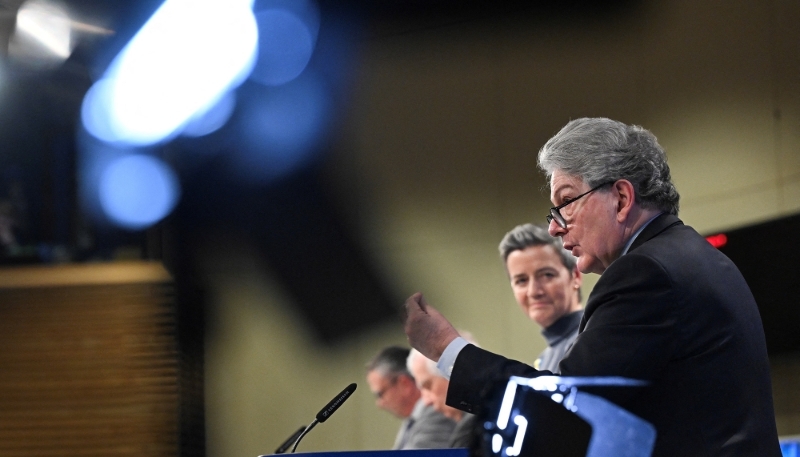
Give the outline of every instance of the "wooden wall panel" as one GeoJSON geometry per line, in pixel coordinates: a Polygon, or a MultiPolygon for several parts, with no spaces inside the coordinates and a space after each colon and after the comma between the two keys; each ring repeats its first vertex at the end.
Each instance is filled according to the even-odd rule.
{"type": "MultiPolygon", "coordinates": [[[[86,279],[68,284],[52,283],[52,278],[65,273],[65,267],[55,267],[57,274],[47,268],[31,270],[27,278],[39,275],[42,281],[30,280],[22,287],[0,283],[0,455],[6,457],[93,456],[178,456],[179,410],[179,375],[175,303],[172,286],[166,275],[155,275],[149,278],[119,277],[112,281],[100,279],[75,266],[73,278],[86,274],[86,279]]],[[[131,265],[131,272],[140,271],[143,265],[131,265]]]]}

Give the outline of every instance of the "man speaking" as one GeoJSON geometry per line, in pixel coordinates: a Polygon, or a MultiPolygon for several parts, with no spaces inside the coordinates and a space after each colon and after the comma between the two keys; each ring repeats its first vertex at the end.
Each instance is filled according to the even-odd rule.
{"type": "MultiPolygon", "coordinates": [[[[652,456],[742,456],[781,457],[773,409],[768,359],[760,316],[752,294],[735,265],[677,217],[679,196],[672,182],[664,151],[650,131],[604,118],[581,118],[570,122],[541,148],[537,164],[547,175],[553,205],[547,217],[550,235],[562,237],[564,247],[576,257],[580,272],[602,274],[586,303],[577,338],[560,364],[561,376],[618,376],[646,381],[648,386],[614,398],[618,405],[656,426],[657,437],[652,456]]],[[[460,337],[451,324],[418,293],[407,299],[405,330],[412,346],[436,362],[445,375],[451,375],[447,404],[471,412],[480,405],[479,392],[499,374],[533,377],[548,373],[470,345],[460,337]]]]}

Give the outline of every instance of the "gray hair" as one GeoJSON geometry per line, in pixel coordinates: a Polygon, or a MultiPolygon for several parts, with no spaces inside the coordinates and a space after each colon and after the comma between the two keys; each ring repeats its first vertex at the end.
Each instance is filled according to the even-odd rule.
{"type": "Polygon", "coordinates": [[[665,152],[651,132],[639,126],[626,124],[606,118],[582,118],[571,121],[546,143],[539,152],[538,165],[546,174],[549,182],[554,171],[559,170],[568,175],[580,177],[589,188],[624,178],[633,184],[637,200],[643,208],[660,210],[677,216],[679,208],[679,194],[672,182],[665,152]]]}
{"type": "Polygon", "coordinates": [[[429,359],[415,349],[411,349],[406,362],[407,366],[407,370],[410,371],[415,359],[420,358],[424,361],[424,366],[428,374],[435,376],[443,377],[439,371],[437,367],[437,363],[430,359],[429,359]]]}
{"type": "Polygon", "coordinates": [[[524,249],[531,246],[552,246],[555,251],[559,256],[563,265],[571,272],[575,268],[577,260],[570,252],[563,248],[562,238],[550,236],[547,229],[541,226],[526,223],[515,227],[504,236],[499,245],[498,249],[501,257],[505,263],[509,255],[515,251],[524,249]]]}
{"type": "Polygon", "coordinates": [[[376,371],[383,376],[388,377],[403,375],[413,378],[406,365],[410,349],[398,346],[390,346],[383,349],[366,364],[367,372],[376,371]]]}

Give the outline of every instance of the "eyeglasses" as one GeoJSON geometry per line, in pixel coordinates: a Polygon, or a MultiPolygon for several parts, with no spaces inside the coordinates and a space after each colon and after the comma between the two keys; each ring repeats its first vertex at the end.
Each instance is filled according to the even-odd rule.
{"type": "Polygon", "coordinates": [[[388,390],[395,386],[398,380],[398,376],[393,376],[395,377],[390,378],[389,383],[387,386],[380,390],[376,392],[374,392],[375,397],[378,399],[382,399],[382,397],[386,394],[388,390]]]}
{"type": "Polygon", "coordinates": [[[599,185],[580,195],[558,206],[551,208],[546,218],[548,225],[554,220],[563,229],[567,229],[567,223],[566,221],[560,212],[561,209],[570,204],[589,194],[602,187],[614,183],[614,181],[610,181],[599,185]]]}

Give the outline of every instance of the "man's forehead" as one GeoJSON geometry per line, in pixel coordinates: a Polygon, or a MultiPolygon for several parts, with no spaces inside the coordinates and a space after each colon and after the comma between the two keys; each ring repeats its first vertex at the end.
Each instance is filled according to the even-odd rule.
{"type": "Polygon", "coordinates": [[[424,377],[427,373],[424,364],[424,359],[422,359],[422,356],[417,354],[416,356],[412,358],[409,368],[413,377],[418,381],[420,377],[424,377]]]}
{"type": "Polygon", "coordinates": [[[580,190],[585,186],[583,181],[579,176],[565,174],[559,170],[553,172],[550,183],[551,187],[551,199],[555,199],[562,193],[566,191],[573,191],[580,190]]]}
{"type": "Polygon", "coordinates": [[[390,381],[387,375],[377,370],[371,370],[367,375],[367,380],[368,382],[377,384],[390,381]]]}
{"type": "Polygon", "coordinates": [[[419,370],[414,370],[414,376],[417,386],[421,387],[428,382],[429,382],[432,377],[431,375],[427,373],[427,370],[421,369],[419,370]]]}

